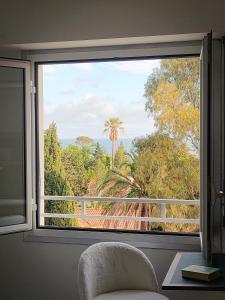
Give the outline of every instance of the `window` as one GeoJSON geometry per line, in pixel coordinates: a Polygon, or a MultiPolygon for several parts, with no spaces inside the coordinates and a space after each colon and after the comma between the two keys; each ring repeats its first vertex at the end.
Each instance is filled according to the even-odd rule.
{"type": "MultiPolygon", "coordinates": [[[[213,39],[209,33],[203,40],[200,61],[199,56],[201,48],[198,42],[175,43],[158,45],[141,45],[88,49],[53,50],[30,53],[30,61],[0,59],[1,138],[0,185],[0,233],[28,230],[32,228],[32,209],[33,213],[33,234],[53,235],[53,231],[46,229],[76,229],[76,233],[72,231],[54,231],[56,237],[61,234],[75,238],[99,236],[103,241],[110,231],[128,231],[119,237],[146,243],[163,240],[159,235],[130,235],[129,232],[156,232],[164,233],[175,232],[174,237],[169,236],[167,240],[181,241],[189,245],[190,238],[198,242],[198,237],[179,238],[176,233],[199,233],[199,204],[201,209],[200,215],[203,251],[208,259],[212,253],[224,252],[224,88],[224,45],[221,39],[213,39]],[[35,81],[36,89],[31,88],[30,78],[35,81]],[[38,208],[36,213],[35,195],[38,208]],[[82,230],[89,230],[85,234],[82,230]]],[[[111,234],[109,238],[114,239],[118,234],[111,234]]]]}
{"type": "Polygon", "coordinates": [[[30,81],[29,62],[0,59],[0,102],[1,106],[0,113],[0,186],[0,233],[7,233],[13,231],[27,230],[31,228],[31,216],[32,200],[31,189],[32,185],[31,174],[31,124],[30,109],[31,105],[30,100],[30,81]]]}
{"type": "Polygon", "coordinates": [[[38,85],[40,156],[40,211],[39,226],[47,227],[146,232],[168,232],[197,233],[199,229],[199,214],[200,172],[199,168],[200,150],[200,63],[199,56],[155,58],[134,58],[113,60],[37,63],[38,85]]]}

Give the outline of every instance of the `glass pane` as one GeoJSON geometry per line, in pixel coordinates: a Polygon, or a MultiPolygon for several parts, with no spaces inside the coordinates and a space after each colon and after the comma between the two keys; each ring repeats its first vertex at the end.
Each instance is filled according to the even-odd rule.
{"type": "Polygon", "coordinates": [[[4,226],[24,223],[26,218],[26,205],[25,200],[26,196],[25,181],[25,147],[24,149],[25,140],[24,111],[25,113],[24,79],[24,70],[20,68],[4,67],[0,67],[0,103],[1,107],[0,114],[0,226],[4,226]]]}
{"type": "Polygon", "coordinates": [[[40,64],[38,70],[40,117],[40,168],[42,177],[40,193],[42,197],[40,203],[40,225],[66,227],[132,231],[188,232],[196,234],[199,230],[199,182],[200,176],[199,163],[200,128],[199,124],[200,110],[199,104],[200,96],[199,56],[170,58],[88,62],[40,64]]]}

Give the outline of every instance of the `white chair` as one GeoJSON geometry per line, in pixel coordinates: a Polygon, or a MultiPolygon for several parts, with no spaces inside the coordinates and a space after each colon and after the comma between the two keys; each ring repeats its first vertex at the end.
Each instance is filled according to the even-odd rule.
{"type": "Polygon", "coordinates": [[[80,300],[168,300],[168,298],[158,293],[159,289],[155,273],[152,265],[146,256],[138,249],[127,244],[115,242],[104,242],[92,245],[81,255],[78,268],[78,281],[80,300]]]}

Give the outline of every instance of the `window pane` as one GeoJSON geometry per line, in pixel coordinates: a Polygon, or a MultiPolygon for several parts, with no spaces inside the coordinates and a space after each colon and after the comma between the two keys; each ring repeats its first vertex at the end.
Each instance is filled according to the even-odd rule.
{"type": "Polygon", "coordinates": [[[0,67],[0,104],[1,108],[0,113],[0,226],[4,226],[24,223],[26,219],[25,188],[25,167],[24,132],[24,81],[24,69],[5,67],[0,67]]]}
{"type": "Polygon", "coordinates": [[[41,225],[64,227],[143,231],[184,232],[199,232],[199,158],[200,130],[199,121],[200,111],[199,107],[200,101],[199,57],[184,57],[180,58],[148,59],[91,62],[60,64],[39,64],[39,83],[43,89],[43,104],[40,109],[43,122],[41,158],[43,189],[41,193],[42,197],[41,225]]]}

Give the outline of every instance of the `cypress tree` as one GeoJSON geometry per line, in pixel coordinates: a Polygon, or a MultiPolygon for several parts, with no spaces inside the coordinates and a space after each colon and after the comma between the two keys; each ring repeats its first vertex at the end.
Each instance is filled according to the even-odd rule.
{"type": "MultiPolygon", "coordinates": [[[[55,195],[66,196],[73,195],[71,187],[69,183],[66,179],[66,175],[64,167],[62,161],[62,150],[58,139],[56,123],[52,122],[47,130],[45,130],[44,139],[44,159],[45,173],[44,177],[45,183],[45,195],[55,195]]],[[[45,206],[45,211],[53,213],[75,213],[75,203],[66,201],[46,201],[45,206]]],[[[64,226],[73,226],[77,223],[72,219],[66,219],[50,218],[45,221],[45,225],[64,226]]]]}

